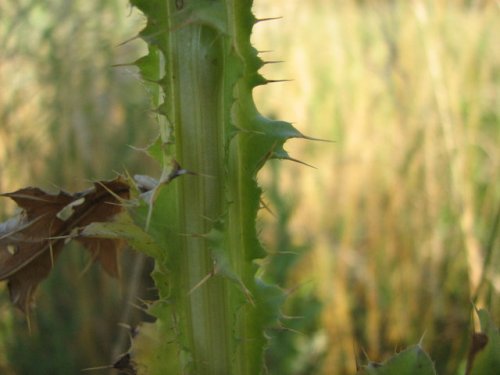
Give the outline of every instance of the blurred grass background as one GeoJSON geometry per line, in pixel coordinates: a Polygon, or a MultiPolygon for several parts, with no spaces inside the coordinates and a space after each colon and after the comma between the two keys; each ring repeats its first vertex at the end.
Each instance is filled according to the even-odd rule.
{"type": "MultiPolygon", "coordinates": [[[[127,168],[131,173],[151,173],[151,163],[139,153],[131,149],[128,145],[145,146],[154,137],[156,129],[146,92],[135,69],[129,66],[113,67],[113,64],[131,63],[145,52],[145,46],[137,40],[123,45],[119,44],[136,35],[143,21],[123,0],[93,1],[22,0],[0,2],[0,140],[0,192],[12,191],[27,185],[39,186],[52,191],[62,188],[71,191],[86,190],[94,180],[115,178],[116,172],[127,168]]],[[[131,307],[131,303],[137,303],[137,294],[145,298],[149,292],[138,290],[142,276],[149,274],[142,256],[126,253],[122,261],[122,280],[112,280],[95,265],[84,272],[90,258],[82,249],[74,246],[63,253],[51,275],[39,288],[37,306],[31,317],[33,332],[29,335],[26,318],[10,305],[5,282],[0,287],[0,374],[77,374],[84,368],[108,364],[129,346],[127,330],[118,326],[118,322],[133,323],[140,319],[140,310],[131,307]]],[[[0,205],[0,215],[4,218],[13,212],[13,205],[4,198],[0,205]]]]}
{"type": "MultiPolygon", "coordinates": [[[[465,355],[471,328],[471,300],[490,309],[500,323],[500,234],[500,130],[499,116],[500,51],[498,41],[500,22],[498,2],[423,1],[294,1],[258,2],[261,17],[284,16],[281,20],[260,23],[256,27],[255,42],[265,60],[285,60],[283,64],[268,64],[262,71],[268,77],[293,81],[268,85],[257,91],[258,106],[268,115],[293,122],[306,135],[332,140],[333,144],[292,141],[287,148],[291,155],[318,168],[313,170],[286,162],[279,163],[279,183],[272,166],[260,177],[272,197],[276,182],[281,193],[280,207],[289,202],[289,243],[308,246],[310,250],[300,259],[288,282],[290,288],[299,286],[307,280],[315,285],[317,296],[323,305],[318,332],[308,344],[311,364],[323,357],[323,374],[351,374],[355,372],[356,360],[365,361],[365,351],[370,359],[380,361],[399,349],[423,339],[423,345],[434,360],[439,374],[456,374],[465,355]]],[[[276,241],[278,226],[265,237],[273,248],[286,252],[276,241]]]]}
{"type": "MultiPolygon", "coordinates": [[[[317,170],[287,162],[271,162],[259,176],[265,191],[264,201],[275,215],[263,210],[258,227],[272,256],[266,263],[266,276],[284,286],[291,296],[285,308],[287,329],[276,328],[267,358],[270,374],[352,374],[366,356],[379,362],[399,349],[421,340],[435,362],[439,374],[458,374],[462,369],[471,330],[471,301],[488,308],[500,324],[500,175],[500,135],[499,110],[500,52],[498,45],[500,18],[498,3],[491,1],[350,1],[346,0],[272,1],[256,0],[257,17],[284,17],[280,20],[261,22],[255,28],[254,42],[265,61],[285,60],[280,64],[267,64],[261,72],[270,79],[293,79],[256,89],[258,107],[268,116],[291,121],[305,134],[334,141],[330,143],[291,141],[287,148],[292,156],[315,166],[317,170]]],[[[125,168],[134,173],[156,173],[148,161],[126,145],[143,146],[151,140],[156,130],[146,94],[133,67],[111,65],[131,62],[145,52],[139,40],[118,46],[140,30],[143,20],[121,0],[91,1],[24,0],[0,4],[0,191],[11,191],[26,185],[76,190],[88,187],[89,180],[108,178],[125,168]]],[[[126,252],[122,281],[112,281],[93,267],[83,276],[77,278],[88,260],[83,251],[66,251],[53,273],[40,289],[33,317],[34,332],[29,336],[24,318],[10,306],[4,284],[0,297],[0,374],[76,374],[82,368],[111,363],[112,357],[127,347],[126,332],[116,324],[140,319],[128,303],[138,294],[137,281],[142,279],[144,260],[126,252]]],[[[0,215],[5,218],[14,208],[2,201],[0,215]]]]}

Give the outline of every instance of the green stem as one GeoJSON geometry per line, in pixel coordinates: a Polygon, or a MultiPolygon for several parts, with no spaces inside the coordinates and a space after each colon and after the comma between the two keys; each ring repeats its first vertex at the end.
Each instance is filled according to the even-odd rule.
{"type": "Polygon", "coordinates": [[[172,67],[169,84],[174,87],[173,106],[175,110],[175,133],[177,157],[180,165],[198,175],[187,177],[178,183],[178,216],[180,230],[183,237],[179,251],[183,272],[180,276],[181,290],[191,291],[184,296],[182,305],[187,317],[184,328],[187,332],[188,342],[196,369],[195,373],[213,375],[224,374],[230,368],[231,356],[230,342],[231,327],[228,323],[226,300],[226,280],[214,275],[214,261],[208,241],[204,236],[222,215],[224,207],[224,125],[220,109],[219,98],[221,87],[223,62],[218,51],[220,40],[213,30],[201,24],[192,24],[181,27],[170,35],[170,42],[172,67]]]}

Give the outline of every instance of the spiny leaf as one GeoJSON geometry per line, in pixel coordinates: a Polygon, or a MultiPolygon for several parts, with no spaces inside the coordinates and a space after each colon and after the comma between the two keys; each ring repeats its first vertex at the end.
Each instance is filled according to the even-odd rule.
{"type": "Polygon", "coordinates": [[[240,277],[232,267],[228,257],[228,253],[226,247],[227,246],[224,235],[224,223],[222,219],[215,223],[211,231],[207,234],[203,236],[208,239],[211,246],[213,261],[214,259],[215,271],[216,274],[223,276],[232,281],[238,286],[245,296],[246,300],[253,305],[255,305],[253,296],[240,277]]]}
{"type": "Polygon", "coordinates": [[[435,369],[432,361],[426,352],[422,349],[420,345],[414,345],[400,352],[382,364],[371,363],[363,368],[358,374],[363,375],[435,375],[435,369]]]}
{"type": "Polygon", "coordinates": [[[0,225],[0,280],[7,280],[12,302],[24,312],[28,312],[33,293],[40,282],[47,277],[63,247],[70,239],[75,238],[91,252],[92,258],[100,263],[108,274],[116,277],[119,273],[117,255],[121,244],[120,240],[78,238],[78,229],[94,222],[104,222],[109,221],[122,210],[121,202],[129,198],[129,186],[122,177],[114,180],[95,183],[93,188],[73,194],[62,191],[57,194],[50,194],[38,188],[29,187],[0,195],[13,199],[22,210],[17,216],[8,220],[0,225]]]}

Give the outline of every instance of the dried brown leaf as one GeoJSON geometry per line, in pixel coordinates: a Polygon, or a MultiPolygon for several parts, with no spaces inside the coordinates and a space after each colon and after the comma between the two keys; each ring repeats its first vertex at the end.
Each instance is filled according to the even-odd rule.
{"type": "Polygon", "coordinates": [[[12,302],[24,312],[28,312],[33,293],[40,282],[47,277],[63,247],[70,239],[75,238],[91,252],[92,259],[100,263],[105,271],[112,276],[118,276],[119,270],[117,256],[122,243],[120,240],[78,238],[80,229],[91,223],[111,221],[122,209],[121,202],[129,198],[129,184],[121,177],[114,180],[95,183],[93,188],[73,194],[62,192],[51,194],[37,188],[30,187],[0,195],[13,199],[22,210],[20,214],[0,224],[0,280],[7,280],[12,302]]]}

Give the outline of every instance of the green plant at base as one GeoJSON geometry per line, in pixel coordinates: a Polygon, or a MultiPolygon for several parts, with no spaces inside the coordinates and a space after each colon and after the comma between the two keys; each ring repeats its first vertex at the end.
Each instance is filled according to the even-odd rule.
{"type": "Polygon", "coordinates": [[[370,364],[363,369],[359,374],[362,375],[410,375],[414,374],[425,375],[436,375],[433,363],[428,354],[422,349],[420,345],[414,345],[414,346],[407,348],[391,358],[383,364],[370,364]]]}
{"type": "Polygon", "coordinates": [[[158,183],[139,208],[131,209],[131,215],[137,225],[146,227],[157,250],[144,249],[141,241],[136,241],[136,249],[151,253],[157,262],[153,275],[159,294],[159,300],[148,311],[158,319],[154,327],[143,327],[133,346],[133,360],[137,370],[148,374],[181,373],[212,375],[231,374],[257,374],[263,371],[263,352],[266,346],[265,329],[277,323],[284,296],[278,286],[268,285],[256,277],[258,266],[256,261],[266,256],[257,237],[255,223],[261,195],[255,176],[267,159],[274,158],[289,158],[282,144],[291,137],[306,138],[288,123],[266,119],[256,109],[252,96],[252,88],[268,83],[257,71],[263,64],[250,42],[251,29],[257,21],[251,12],[252,1],[231,0],[225,1],[148,1],[134,0],[133,4],[143,11],[149,21],[140,35],[149,45],[149,55],[137,62],[145,81],[150,83],[153,100],[159,114],[160,136],[147,151],[163,165],[163,172],[158,183]],[[162,188],[182,171],[193,175],[177,179],[166,188],[162,188]]]}
{"type": "MultiPolygon", "coordinates": [[[[500,337],[499,333],[487,311],[483,309],[476,310],[482,331],[473,334],[470,346],[465,375],[488,375],[496,373],[500,367],[500,337]]],[[[436,375],[434,364],[430,357],[422,348],[420,344],[410,347],[400,352],[381,364],[371,362],[367,365],[362,367],[357,373],[360,375],[436,375]]]]}
{"type": "Polygon", "coordinates": [[[476,311],[480,322],[481,332],[473,335],[467,366],[467,375],[483,375],[495,373],[500,367],[500,335],[498,329],[494,324],[490,316],[486,310],[482,309],[476,311]]]}

